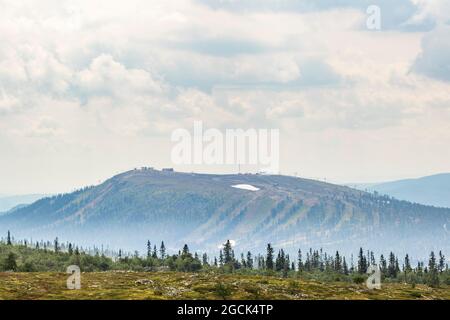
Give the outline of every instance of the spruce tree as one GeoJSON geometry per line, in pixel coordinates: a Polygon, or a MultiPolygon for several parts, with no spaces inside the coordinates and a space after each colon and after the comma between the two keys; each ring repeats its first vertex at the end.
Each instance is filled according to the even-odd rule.
{"type": "Polygon", "coordinates": [[[438,267],[436,261],[436,257],[434,251],[430,252],[430,256],[428,264],[428,277],[427,282],[430,286],[434,287],[438,287],[439,286],[438,267]]]}
{"type": "Polygon", "coordinates": [[[8,271],[17,271],[16,255],[12,252],[10,252],[4,262],[4,269],[8,271]]]}
{"type": "Polygon", "coordinates": [[[302,252],[300,248],[298,251],[298,271],[301,272],[303,271],[304,267],[302,259],[302,252]]]}
{"type": "Polygon", "coordinates": [[[225,264],[229,264],[233,262],[234,258],[233,255],[234,255],[231,244],[230,240],[226,240],[228,241],[224,244],[223,250],[224,258],[224,262],[225,264]]]}
{"type": "Polygon", "coordinates": [[[10,245],[8,246],[12,245],[11,235],[9,230],[8,229],[7,236],[7,245],[10,245]]]}
{"type": "Polygon", "coordinates": [[[252,269],[253,269],[254,262],[253,261],[252,255],[250,251],[248,251],[247,254],[246,262],[247,266],[247,268],[251,270],[252,269]]]}
{"type": "Polygon", "coordinates": [[[334,267],[334,271],[340,273],[342,273],[342,265],[341,258],[338,251],[336,251],[334,267]]]}
{"type": "Polygon", "coordinates": [[[166,255],[166,250],[165,246],[164,241],[161,242],[160,251],[160,257],[163,261],[165,259],[166,255]]]}
{"type": "Polygon", "coordinates": [[[151,243],[148,239],[147,244],[147,257],[148,259],[151,258],[152,254],[152,250],[151,243]]]}
{"type": "Polygon", "coordinates": [[[407,273],[411,272],[412,270],[409,256],[407,253],[404,260],[404,272],[407,273]]]}
{"type": "Polygon", "coordinates": [[[362,248],[361,247],[358,256],[358,272],[361,274],[365,274],[367,271],[368,266],[367,265],[367,260],[365,256],[362,248]]]}
{"type": "Polygon", "coordinates": [[[219,261],[221,268],[224,264],[224,261],[223,252],[224,251],[220,250],[219,255],[219,261]]]}
{"type": "Polygon", "coordinates": [[[57,236],[54,241],[54,252],[59,252],[59,241],[57,236]]]}
{"type": "Polygon", "coordinates": [[[273,256],[274,250],[270,243],[267,246],[266,263],[266,267],[268,270],[272,270],[274,269],[274,265],[273,256]]]}
{"type": "Polygon", "coordinates": [[[443,251],[439,251],[439,261],[438,270],[440,273],[444,272],[444,271],[446,267],[445,261],[445,257],[442,252],[443,251]]]}
{"type": "Polygon", "coordinates": [[[155,244],[153,250],[152,254],[152,258],[154,259],[158,259],[157,250],[157,248],[155,244]]]}
{"type": "Polygon", "coordinates": [[[202,257],[202,262],[203,266],[209,266],[208,259],[208,257],[206,253],[204,253],[202,257]]]}

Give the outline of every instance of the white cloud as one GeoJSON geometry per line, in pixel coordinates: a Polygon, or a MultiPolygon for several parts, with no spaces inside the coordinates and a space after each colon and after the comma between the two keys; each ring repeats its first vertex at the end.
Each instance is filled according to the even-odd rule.
{"type": "Polygon", "coordinates": [[[398,171],[402,174],[426,172],[432,170],[450,170],[447,161],[434,158],[449,141],[445,120],[449,120],[450,84],[447,78],[448,55],[448,1],[403,1],[399,4],[383,1],[387,24],[383,33],[360,30],[366,17],[360,2],[343,0],[341,7],[331,1],[311,2],[309,8],[286,7],[282,10],[268,6],[261,10],[218,10],[191,0],[148,1],[132,0],[126,2],[100,0],[60,1],[0,0],[0,149],[8,151],[0,160],[0,174],[8,183],[0,186],[6,192],[55,192],[106,177],[118,171],[150,163],[166,167],[170,156],[170,131],[178,127],[191,128],[193,120],[202,120],[209,127],[227,128],[272,127],[281,128],[285,143],[282,171],[291,173],[305,169],[312,176],[319,171],[337,179],[358,180],[372,179],[367,172],[395,178],[398,171]],[[416,31],[428,30],[430,21],[438,26],[430,33],[412,32],[408,24],[416,31]],[[392,161],[384,164],[376,155],[389,153],[392,161]],[[423,152],[418,158],[410,154],[414,144],[423,152]],[[61,175],[67,165],[73,169],[61,175]],[[359,172],[348,169],[360,166],[359,172]]]}

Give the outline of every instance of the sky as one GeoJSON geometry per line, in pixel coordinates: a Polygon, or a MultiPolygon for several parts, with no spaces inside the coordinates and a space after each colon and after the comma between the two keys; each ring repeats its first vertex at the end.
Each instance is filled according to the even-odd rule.
{"type": "MultiPolygon", "coordinates": [[[[263,128],[280,130],[280,173],[339,182],[376,182],[450,171],[450,0],[241,0],[166,0],[162,1],[46,0],[35,1],[0,0],[0,194],[52,193],[67,192],[83,186],[96,184],[120,172],[142,166],[171,167],[172,131],[178,128],[192,129],[194,121],[201,121],[209,128],[263,128]],[[367,29],[367,9],[371,4],[380,7],[381,30],[367,29]]],[[[175,166],[177,170],[220,173],[235,172],[237,167],[193,166],[175,166]]]]}

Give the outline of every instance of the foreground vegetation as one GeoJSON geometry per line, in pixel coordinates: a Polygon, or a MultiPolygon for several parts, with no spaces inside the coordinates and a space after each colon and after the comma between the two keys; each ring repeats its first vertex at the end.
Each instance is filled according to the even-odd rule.
{"type": "Polygon", "coordinates": [[[290,299],[300,300],[307,299],[444,299],[450,299],[450,286],[442,286],[436,289],[425,285],[418,285],[414,287],[408,284],[394,283],[383,284],[381,290],[369,290],[365,285],[345,282],[325,282],[301,278],[282,278],[253,275],[219,274],[215,273],[145,272],[125,272],[117,272],[85,273],[81,274],[82,284],[81,290],[67,290],[66,285],[67,273],[0,273],[0,299],[31,299],[35,300],[44,299],[136,299],[140,300],[151,299],[290,299]]]}
{"type": "Polygon", "coordinates": [[[225,243],[217,258],[190,252],[187,244],[177,254],[167,255],[163,242],[158,250],[148,242],[146,255],[124,253],[120,251],[115,255],[109,256],[98,250],[85,250],[70,243],[62,244],[56,239],[53,243],[16,241],[9,234],[0,244],[0,299],[450,299],[450,272],[442,251],[436,255],[432,252],[426,265],[419,261],[414,268],[407,254],[402,263],[392,252],[385,259],[383,254],[377,262],[372,252],[360,249],[354,264],[352,255],[349,262],[337,252],[333,256],[319,250],[310,249],[304,256],[300,249],[294,262],[281,248],[275,256],[273,247],[269,244],[265,255],[253,256],[251,251],[237,259],[229,240],[225,243]],[[66,268],[71,265],[78,265],[82,272],[82,290],[68,290],[66,284],[67,279],[66,268]],[[380,270],[381,290],[369,290],[366,285],[369,266],[376,266],[380,270]]]}

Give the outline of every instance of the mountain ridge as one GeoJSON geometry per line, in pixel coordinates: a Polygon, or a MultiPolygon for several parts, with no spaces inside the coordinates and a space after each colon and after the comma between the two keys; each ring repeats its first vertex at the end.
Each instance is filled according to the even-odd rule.
{"type": "Polygon", "coordinates": [[[450,210],[414,204],[384,196],[378,196],[348,187],[312,180],[286,176],[245,174],[229,175],[199,174],[160,171],[146,168],[121,173],[99,185],[85,188],[72,193],[45,198],[0,218],[0,233],[10,228],[17,236],[50,239],[57,236],[77,243],[104,244],[127,249],[143,249],[148,238],[154,242],[163,240],[177,249],[182,243],[189,243],[194,248],[213,251],[227,239],[233,239],[242,250],[264,250],[265,245],[269,242],[292,251],[300,247],[310,247],[354,251],[355,247],[362,246],[378,249],[397,247],[398,251],[406,251],[411,248],[425,254],[443,242],[449,248],[450,210]],[[249,185],[259,189],[255,191],[233,188],[237,185],[249,185]]]}
{"type": "Polygon", "coordinates": [[[442,173],[433,175],[416,178],[405,179],[379,183],[365,184],[352,184],[350,185],[362,190],[375,191],[379,193],[389,195],[399,199],[417,203],[439,207],[450,208],[450,173],[442,173]]]}

